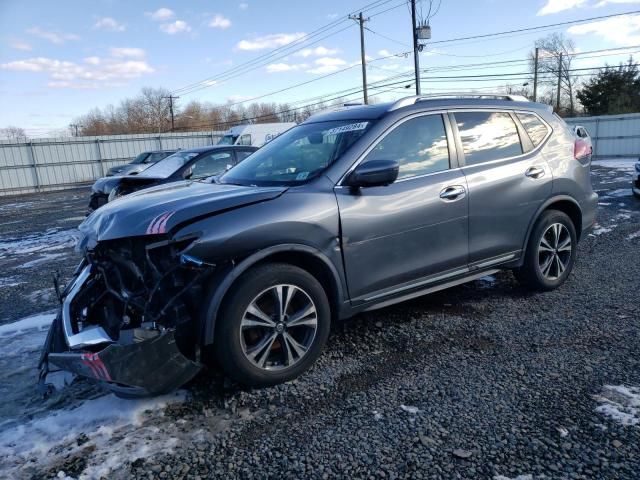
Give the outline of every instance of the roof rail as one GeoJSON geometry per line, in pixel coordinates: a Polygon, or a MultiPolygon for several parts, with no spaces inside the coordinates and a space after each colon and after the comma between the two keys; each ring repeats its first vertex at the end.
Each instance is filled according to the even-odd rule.
{"type": "Polygon", "coordinates": [[[513,101],[529,102],[530,100],[524,96],[511,94],[485,94],[463,93],[453,93],[449,94],[441,94],[423,95],[406,97],[398,100],[394,103],[393,103],[389,109],[391,111],[407,106],[412,105],[420,101],[430,100],[447,99],[459,98],[462,99],[466,98],[487,99],[497,99],[513,101]]]}

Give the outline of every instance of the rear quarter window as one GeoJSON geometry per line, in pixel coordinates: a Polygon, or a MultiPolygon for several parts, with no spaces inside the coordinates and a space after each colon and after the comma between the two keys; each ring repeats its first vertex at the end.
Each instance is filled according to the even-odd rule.
{"type": "Polygon", "coordinates": [[[549,129],[546,124],[539,119],[535,114],[529,113],[515,113],[522,124],[530,139],[534,146],[537,147],[542,142],[549,132],[549,129]]]}
{"type": "Polygon", "coordinates": [[[523,150],[515,122],[507,112],[496,112],[478,111],[476,112],[455,112],[455,118],[464,152],[465,164],[468,166],[521,155],[523,150]]]}

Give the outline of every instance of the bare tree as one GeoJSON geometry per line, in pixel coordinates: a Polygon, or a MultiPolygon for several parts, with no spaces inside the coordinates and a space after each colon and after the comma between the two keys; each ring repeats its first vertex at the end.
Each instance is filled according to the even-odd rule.
{"type": "MultiPolygon", "coordinates": [[[[539,49],[538,68],[538,85],[544,87],[546,95],[542,93],[541,98],[555,98],[554,94],[549,97],[548,92],[557,88],[559,67],[560,73],[561,104],[556,106],[557,110],[561,110],[563,101],[568,104],[568,113],[572,116],[575,112],[575,94],[579,77],[571,72],[575,51],[575,43],[561,33],[553,33],[536,41],[535,45],[539,49]]],[[[529,62],[532,73],[534,66],[535,52],[531,52],[529,62]]]]}
{"type": "Polygon", "coordinates": [[[27,137],[24,129],[19,127],[13,126],[8,126],[4,128],[0,128],[0,138],[14,139],[15,140],[19,139],[23,139],[27,137]]]}

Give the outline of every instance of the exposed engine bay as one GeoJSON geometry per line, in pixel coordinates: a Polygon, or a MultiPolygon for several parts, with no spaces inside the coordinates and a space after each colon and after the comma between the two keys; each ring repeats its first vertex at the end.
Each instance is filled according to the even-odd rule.
{"type": "Polygon", "coordinates": [[[101,381],[117,393],[128,396],[159,394],[176,388],[192,378],[200,369],[198,345],[199,319],[205,281],[215,271],[213,266],[181,253],[192,240],[173,241],[149,236],[135,237],[98,242],[94,248],[85,250],[85,258],[78,268],[75,278],[60,295],[61,311],[50,330],[41,361],[41,383],[45,382],[50,369],[49,364],[101,381]]]}

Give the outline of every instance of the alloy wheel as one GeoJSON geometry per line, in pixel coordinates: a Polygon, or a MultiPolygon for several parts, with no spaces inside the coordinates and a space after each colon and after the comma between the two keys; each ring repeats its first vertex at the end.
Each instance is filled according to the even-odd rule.
{"type": "Polygon", "coordinates": [[[571,259],[572,251],[572,239],[569,230],[562,223],[553,223],[546,229],[541,238],[538,248],[538,264],[540,271],[545,278],[549,280],[557,280],[566,270],[571,259]]]}
{"type": "Polygon", "coordinates": [[[288,284],[280,284],[269,288],[259,293],[250,303],[243,315],[240,326],[240,338],[243,353],[252,364],[263,370],[281,370],[297,364],[307,353],[311,347],[315,338],[318,326],[318,314],[315,304],[309,295],[299,287],[288,284]]]}

